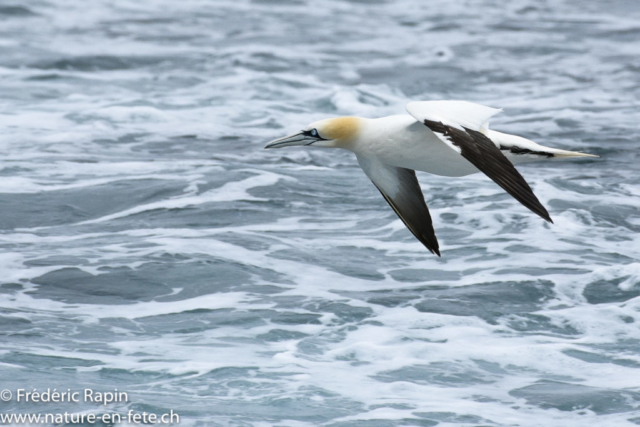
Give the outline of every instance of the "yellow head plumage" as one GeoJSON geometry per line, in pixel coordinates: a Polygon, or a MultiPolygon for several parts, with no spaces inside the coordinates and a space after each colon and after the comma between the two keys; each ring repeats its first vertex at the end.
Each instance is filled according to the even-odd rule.
{"type": "Polygon", "coordinates": [[[355,140],[360,132],[363,119],[356,117],[346,116],[348,117],[341,117],[321,120],[308,125],[307,130],[316,129],[320,137],[328,141],[325,143],[316,143],[312,145],[316,146],[335,147],[343,148],[355,140]]]}
{"type": "Polygon", "coordinates": [[[265,146],[265,148],[278,148],[294,146],[314,146],[332,148],[343,148],[348,149],[354,142],[357,138],[361,130],[364,119],[356,117],[341,117],[337,118],[327,119],[312,123],[300,132],[272,141],[265,146]]]}

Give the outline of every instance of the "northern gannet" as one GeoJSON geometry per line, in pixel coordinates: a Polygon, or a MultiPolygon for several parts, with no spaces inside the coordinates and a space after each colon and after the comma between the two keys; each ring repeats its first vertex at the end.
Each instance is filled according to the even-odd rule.
{"type": "Polygon", "coordinates": [[[547,211],[539,201],[528,184],[512,164],[544,159],[570,157],[599,157],[593,155],[546,147],[521,137],[490,130],[487,121],[502,110],[464,101],[427,101],[407,103],[406,110],[411,115],[397,115],[373,119],[354,117],[341,117],[322,120],[312,123],[297,133],[269,142],[264,149],[294,146],[308,146],[345,149],[355,153],[358,163],[405,225],[428,250],[440,256],[439,245],[434,231],[431,216],[415,174],[415,170],[448,177],[457,177],[482,172],[527,208],[549,222],[553,223],[547,211]]]}

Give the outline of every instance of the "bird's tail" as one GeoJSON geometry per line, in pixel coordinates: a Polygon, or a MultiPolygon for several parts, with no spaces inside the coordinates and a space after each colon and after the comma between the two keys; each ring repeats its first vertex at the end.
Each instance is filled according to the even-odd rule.
{"type": "Polygon", "coordinates": [[[553,157],[561,158],[568,157],[590,157],[595,158],[599,157],[599,156],[591,154],[579,152],[570,151],[558,149],[550,149],[552,154],[553,154],[553,157]]]}
{"type": "Polygon", "coordinates": [[[512,160],[516,160],[516,162],[534,160],[537,158],[555,158],[578,157],[598,157],[600,156],[580,152],[570,151],[543,146],[532,141],[521,137],[491,130],[485,130],[486,136],[494,142],[503,153],[512,160]]]}

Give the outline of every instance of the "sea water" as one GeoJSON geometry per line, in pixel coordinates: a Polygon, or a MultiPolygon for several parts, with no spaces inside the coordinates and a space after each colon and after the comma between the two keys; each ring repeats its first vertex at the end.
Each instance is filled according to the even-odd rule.
{"type": "Polygon", "coordinates": [[[0,404],[0,413],[153,414],[177,413],[185,426],[381,427],[392,426],[639,426],[640,422],[640,6],[634,1],[583,2],[564,0],[474,1],[200,0],[37,0],[0,3],[0,388],[13,394],[0,404]],[[407,101],[460,98],[505,110],[490,123],[493,129],[517,134],[548,146],[597,154],[600,158],[537,162],[518,167],[555,222],[547,225],[482,174],[453,179],[418,173],[441,246],[442,258],[431,255],[402,224],[347,151],[301,148],[263,151],[266,141],[297,131],[315,120],[343,115],[374,117],[403,113],[407,101]],[[55,393],[78,393],[79,401],[17,402],[17,393],[55,393]],[[125,393],[126,398],[106,403],[83,400],[87,389],[94,395],[125,393]]]}

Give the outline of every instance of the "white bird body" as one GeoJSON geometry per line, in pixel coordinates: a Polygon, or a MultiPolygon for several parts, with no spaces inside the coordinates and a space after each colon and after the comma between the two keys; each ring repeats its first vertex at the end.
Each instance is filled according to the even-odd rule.
{"type": "Polygon", "coordinates": [[[354,152],[360,165],[410,231],[432,252],[441,255],[429,212],[415,175],[415,170],[448,177],[458,177],[480,172],[484,173],[525,206],[546,220],[552,222],[548,214],[522,176],[518,173],[513,164],[538,160],[565,157],[598,157],[592,155],[546,147],[524,138],[495,131],[488,129],[488,119],[502,110],[462,101],[431,101],[408,103],[407,110],[411,115],[397,115],[373,119],[346,117],[322,120],[311,124],[301,132],[271,142],[264,148],[275,148],[299,145],[309,145],[332,148],[342,148],[354,152]]]}
{"type": "Polygon", "coordinates": [[[416,170],[442,176],[455,177],[463,176],[479,172],[478,169],[440,141],[432,131],[410,115],[396,115],[373,119],[363,119],[363,125],[356,141],[345,148],[353,152],[359,157],[371,157],[376,158],[382,163],[393,166],[416,170]]]}

